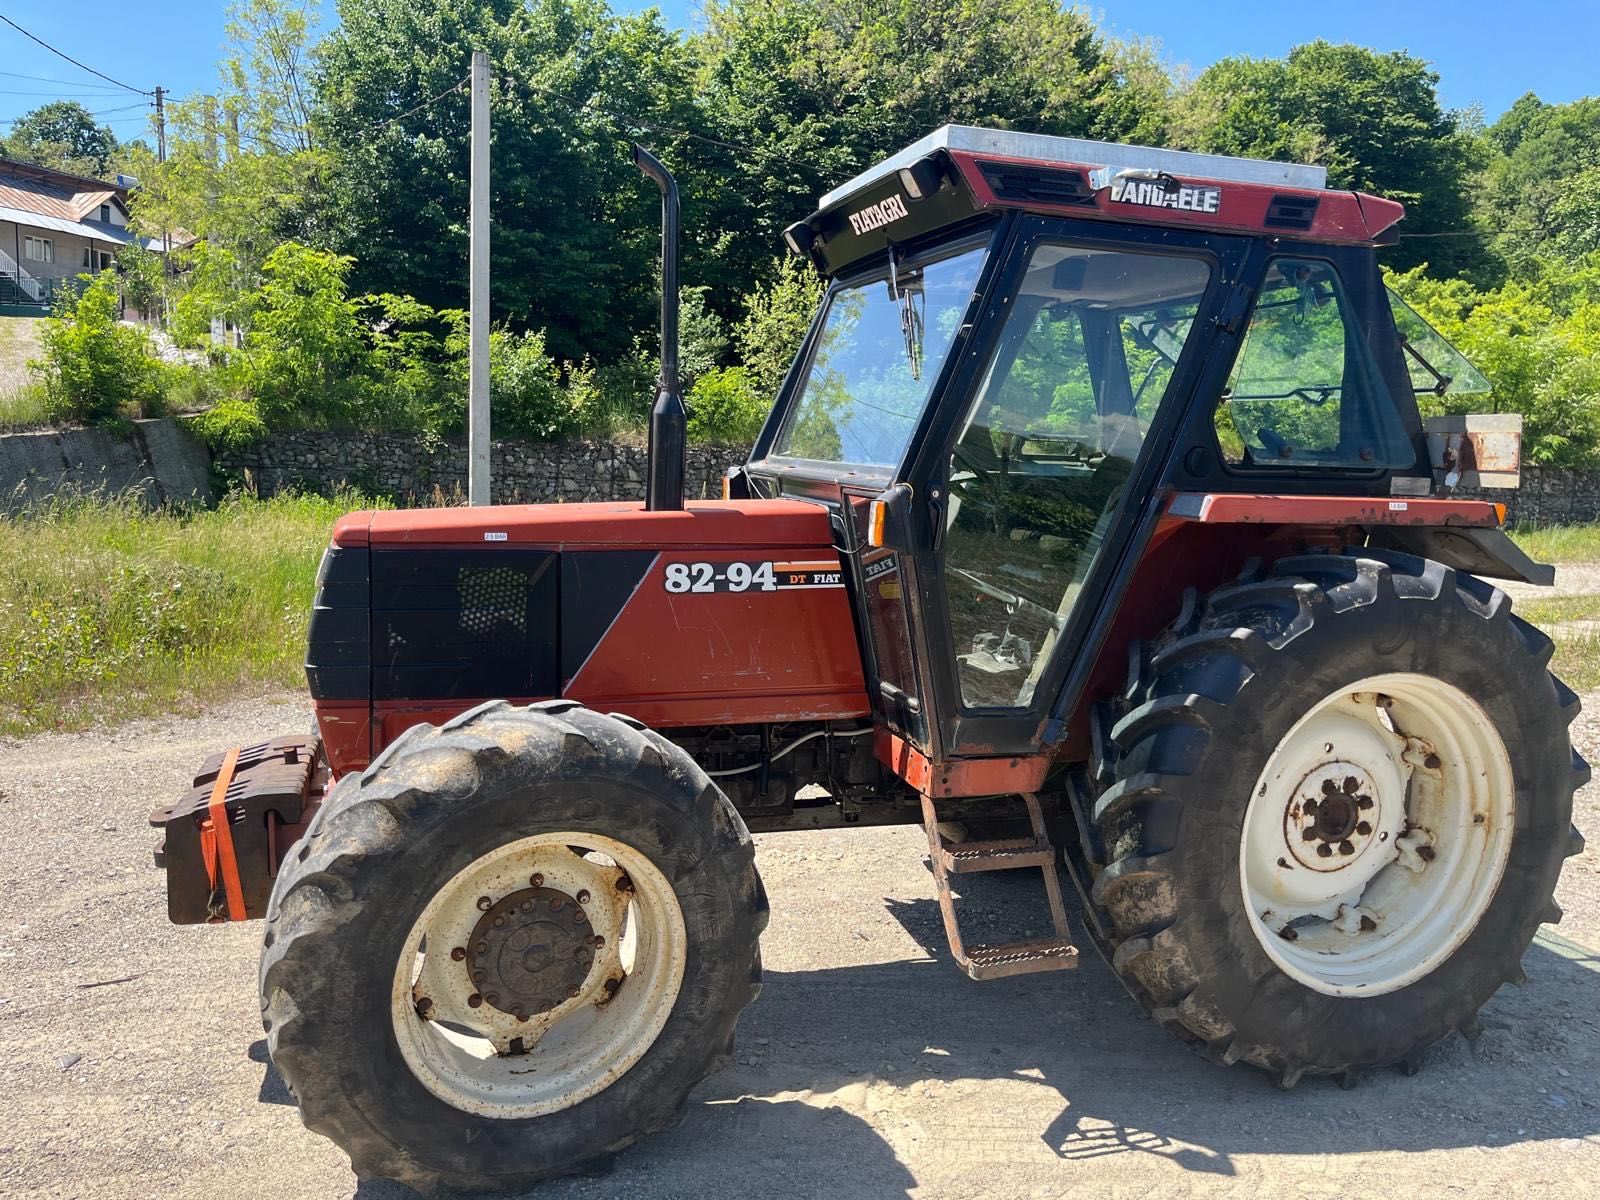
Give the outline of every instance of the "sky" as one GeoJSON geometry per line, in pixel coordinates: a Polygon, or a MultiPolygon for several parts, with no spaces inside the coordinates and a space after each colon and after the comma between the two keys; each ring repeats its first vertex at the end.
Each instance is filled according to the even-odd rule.
{"type": "MultiPolygon", "coordinates": [[[[1091,7],[1111,33],[1159,38],[1167,59],[1196,71],[1227,55],[1279,56],[1295,45],[1319,37],[1389,49],[1408,49],[1428,59],[1441,76],[1440,97],[1448,109],[1480,104],[1491,121],[1527,90],[1555,103],[1600,92],[1600,71],[1592,49],[1600,38],[1600,4],[1595,0],[1524,0],[1509,7],[1501,0],[1357,0],[1286,5],[1279,0],[1106,0],[1091,7]]],[[[223,0],[157,0],[140,20],[86,21],[81,6],[53,0],[4,0],[0,13],[71,56],[134,89],[151,92],[158,84],[177,95],[214,87],[224,32],[223,0]]],[[[149,98],[86,74],[0,23],[0,136],[15,118],[55,98],[79,99],[126,141],[146,130],[149,98]]],[[[670,23],[687,27],[695,22],[699,0],[661,0],[659,5],[670,23]]],[[[647,8],[636,0],[612,0],[620,11],[647,8]]]]}

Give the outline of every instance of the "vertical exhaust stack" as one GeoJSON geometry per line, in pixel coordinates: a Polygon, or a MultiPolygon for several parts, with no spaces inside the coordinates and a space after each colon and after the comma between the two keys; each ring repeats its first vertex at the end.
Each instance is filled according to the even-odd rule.
{"type": "Polygon", "coordinates": [[[649,423],[646,498],[647,511],[683,510],[686,448],[686,411],[680,389],[679,370],[677,251],[680,217],[679,195],[676,183],[670,172],[642,146],[633,145],[633,163],[656,183],[662,194],[662,272],[660,377],[649,423]]]}

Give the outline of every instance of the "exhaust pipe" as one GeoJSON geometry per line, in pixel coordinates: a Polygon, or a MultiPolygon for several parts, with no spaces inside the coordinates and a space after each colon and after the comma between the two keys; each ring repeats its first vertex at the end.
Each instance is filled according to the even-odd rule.
{"type": "Polygon", "coordinates": [[[640,145],[632,145],[633,163],[656,183],[662,194],[662,274],[660,375],[649,424],[647,458],[646,510],[650,511],[683,510],[686,449],[686,411],[680,389],[679,366],[677,253],[680,217],[679,193],[674,178],[662,163],[640,145]]]}

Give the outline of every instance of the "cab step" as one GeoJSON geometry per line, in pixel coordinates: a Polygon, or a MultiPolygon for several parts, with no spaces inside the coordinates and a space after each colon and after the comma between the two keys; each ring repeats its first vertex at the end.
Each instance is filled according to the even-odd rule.
{"type": "Polygon", "coordinates": [[[1076,967],[1079,952],[1072,943],[1055,863],[1056,851],[1048,836],[1036,795],[1022,795],[1033,833],[1033,837],[982,841],[953,842],[942,833],[934,799],[925,795],[920,799],[939,904],[953,958],[967,976],[979,981],[1016,975],[1076,967]],[[1033,866],[1041,871],[1054,927],[1054,936],[1007,943],[964,946],[949,880],[952,875],[1014,869],[1033,866]]]}
{"type": "Polygon", "coordinates": [[[942,837],[939,853],[946,871],[955,874],[1031,867],[1044,868],[1053,862],[1055,849],[1048,841],[1042,842],[1032,838],[953,843],[942,837]]]}

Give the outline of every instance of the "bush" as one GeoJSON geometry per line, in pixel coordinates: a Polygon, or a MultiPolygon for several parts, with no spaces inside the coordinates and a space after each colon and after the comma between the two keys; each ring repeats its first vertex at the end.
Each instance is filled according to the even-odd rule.
{"type": "Polygon", "coordinates": [[[750,371],[742,366],[709,371],[701,377],[689,395],[688,434],[691,440],[705,442],[750,443],[757,437],[771,407],[771,400],[757,393],[750,371]]]}
{"type": "Polygon", "coordinates": [[[208,446],[214,449],[237,451],[267,438],[269,430],[254,401],[245,397],[227,396],[210,409],[185,421],[187,427],[208,446]]]}
{"type": "Polygon", "coordinates": [[[353,259],[285,241],[268,256],[263,265],[264,280],[252,326],[246,338],[244,359],[250,388],[263,417],[270,425],[306,423],[314,415],[334,425],[359,423],[359,410],[369,365],[368,335],[355,302],[347,296],[346,280],[353,259]]]}
{"type": "Polygon", "coordinates": [[[587,357],[579,364],[568,364],[567,386],[580,430],[586,436],[602,438],[641,434],[647,426],[658,375],[657,363],[638,344],[630,356],[614,363],[596,367],[587,357]]]}
{"type": "Polygon", "coordinates": [[[44,359],[29,363],[45,384],[47,414],[51,420],[101,424],[132,417],[159,415],[162,410],[165,366],[151,351],[148,335],[141,329],[119,322],[116,277],[109,271],[93,276],[78,294],[68,294],[45,324],[41,337],[44,359]]]}
{"type": "Polygon", "coordinates": [[[748,298],[745,316],[734,331],[734,338],[741,362],[749,369],[752,387],[759,394],[773,400],[802,342],[825,291],[825,281],[806,263],[791,257],[775,262],[773,280],[758,287],[748,298]]]}
{"type": "Polygon", "coordinates": [[[1530,281],[1512,281],[1497,289],[1477,290],[1463,280],[1440,282],[1425,277],[1423,268],[1389,276],[1389,284],[1487,376],[1493,387],[1491,395],[1446,396],[1441,403],[1421,396],[1425,416],[1437,411],[1521,412],[1525,420],[1525,457],[1533,463],[1584,469],[1600,458],[1600,257],[1599,253],[1568,261],[1552,258],[1537,261],[1530,281]]]}
{"type": "Polygon", "coordinates": [[[492,421],[495,433],[538,440],[554,440],[569,436],[577,430],[581,417],[570,393],[562,387],[560,368],[547,352],[542,330],[519,335],[500,328],[490,333],[490,385],[492,421]]]}

